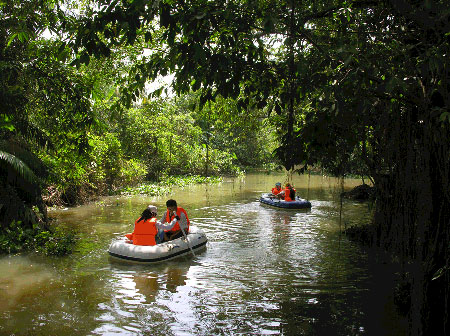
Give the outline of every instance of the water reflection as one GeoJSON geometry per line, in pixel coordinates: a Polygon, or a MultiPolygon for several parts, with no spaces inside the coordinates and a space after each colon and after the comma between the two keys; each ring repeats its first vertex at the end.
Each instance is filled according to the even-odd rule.
{"type": "MultiPolygon", "coordinates": [[[[127,294],[128,299],[137,299],[143,297],[147,303],[154,302],[159,291],[168,291],[174,294],[180,286],[185,286],[187,279],[187,275],[189,268],[195,265],[195,261],[191,261],[187,259],[183,261],[171,261],[164,263],[152,265],[136,264],[127,264],[123,262],[112,262],[110,267],[116,281],[112,284],[120,291],[127,294]]],[[[140,300],[138,302],[144,302],[140,300]]]]}
{"type": "Polygon", "coordinates": [[[114,299],[102,305],[103,314],[97,319],[100,324],[95,330],[96,334],[122,333],[126,335],[134,332],[138,334],[147,332],[151,334],[179,334],[173,331],[180,328],[177,321],[183,319],[183,328],[189,326],[188,322],[192,317],[189,292],[191,287],[187,285],[189,269],[196,266],[196,261],[169,262],[157,265],[139,265],[111,264],[112,277],[110,281],[110,285],[114,293],[114,299]]]}
{"type": "MultiPolygon", "coordinates": [[[[51,212],[65,225],[75,227],[90,239],[79,254],[57,261],[43,257],[38,264],[26,259],[9,259],[10,263],[0,260],[0,334],[99,335],[365,335],[387,335],[399,319],[389,305],[388,278],[381,276],[382,269],[372,270],[366,254],[357,246],[341,236],[339,222],[339,199],[340,185],[337,181],[319,176],[294,176],[293,181],[300,196],[308,195],[313,207],[310,211],[286,210],[259,204],[258,199],[262,192],[268,192],[281,176],[254,174],[242,179],[230,179],[219,185],[197,186],[174,190],[172,194],[161,197],[112,197],[83,207],[51,212]],[[112,239],[131,231],[136,215],[150,202],[163,210],[167,198],[174,198],[187,210],[192,224],[199,226],[206,234],[209,240],[206,252],[156,265],[124,264],[108,260],[107,248],[112,239]],[[386,289],[382,294],[374,287],[375,283],[382,283],[386,289]]],[[[343,220],[352,223],[370,218],[367,206],[345,201],[343,208],[343,220]]]]}
{"type": "Polygon", "coordinates": [[[25,304],[30,300],[44,292],[47,287],[55,278],[55,273],[43,265],[34,263],[26,257],[16,256],[0,258],[0,314],[12,308],[25,304]]]}
{"type": "Polygon", "coordinates": [[[109,298],[103,282],[97,274],[99,267],[93,272],[85,268],[74,277],[66,273],[66,268],[71,262],[67,264],[61,260],[30,255],[8,257],[0,259],[0,335],[54,335],[73,334],[82,335],[90,333],[97,314],[96,306],[109,298]]]}
{"type": "Polygon", "coordinates": [[[154,271],[144,272],[136,272],[132,277],[135,284],[136,293],[141,295],[146,299],[141,303],[149,303],[154,302],[159,290],[166,290],[173,293],[177,292],[177,288],[180,286],[184,286],[187,279],[187,270],[171,265],[172,266],[166,267],[159,272],[154,271]]]}
{"type": "Polygon", "coordinates": [[[155,301],[155,298],[161,286],[158,280],[158,275],[154,273],[150,272],[148,273],[140,274],[136,274],[132,277],[135,284],[136,291],[144,296],[145,300],[143,303],[150,303],[155,301]]]}

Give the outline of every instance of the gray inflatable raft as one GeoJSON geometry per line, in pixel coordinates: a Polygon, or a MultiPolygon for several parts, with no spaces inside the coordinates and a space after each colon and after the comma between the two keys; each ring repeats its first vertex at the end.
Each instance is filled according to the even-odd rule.
{"type": "Polygon", "coordinates": [[[191,247],[194,252],[200,250],[206,246],[207,240],[206,236],[202,230],[196,227],[191,225],[187,236],[187,240],[183,237],[167,242],[151,246],[134,245],[128,242],[128,238],[124,237],[114,241],[110,245],[108,251],[109,255],[114,258],[133,262],[150,263],[161,262],[189,254],[192,254],[191,247]]]}

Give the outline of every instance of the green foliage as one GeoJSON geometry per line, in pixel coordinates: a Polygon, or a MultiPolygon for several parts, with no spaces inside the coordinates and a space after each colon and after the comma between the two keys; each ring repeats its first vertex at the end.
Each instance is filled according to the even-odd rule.
{"type": "Polygon", "coordinates": [[[169,192],[170,188],[169,187],[151,183],[146,183],[133,187],[129,186],[121,188],[116,191],[116,193],[123,195],[139,195],[139,194],[151,196],[160,196],[165,194],[169,192]]]}
{"type": "Polygon", "coordinates": [[[47,172],[42,162],[25,147],[23,143],[16,142],[11,138],[7,141],[0,141],[0,208],[4,208],[0,210],[0,229],[6,226],[12,221],[20,221],[25,229],[29,228],[37,222],[45,222],[47,219],[45,206],[41,196],[43,178],[47,177],[47,172]]]}
{"type": "Polygon", "coordinates": [[[12,168],[18,176],[19,176],[23,179],[31,183],[38,183],[39,181],[34,173],[24,162],[14,155],[0,150],[0,165],[6,165],[12,168]]]}
{"type": "Polygon", "coordinates": [[[218,183],[222,182],[222,178],[218,176],[211,176],[189,175],[183,176],[165,176],[162,178],[160,184],[168,186],[173,186],[173,185],[182,187],[193,184],[211,184],[218,183]]]}
{"type": "Polygon", "coordinates": [[[40,152],[41,159],[50,169],[50,175],[47,181],[50,184],[57,185],[63,189],[69,188],[71,186],[78,186],[89,183],[88,176],[88,162],[86,158],[80,156],[73,152],[64,152],[59,155],[55,155],[50,152],[40,152]]]}
{"type": "Polygon", "coordinates": [[[151,196],[160,196],[166,194],[170,192],[173,186],[183,187],[194,184],[213,184],[222,182],[222,178],[218,176],[206,176],[208,177],[197,175],[173,176],[162,175],[160,182],[156,184],[146,183],[140,185],[136,187],[127,187],[119,189],[117,192],[123,195],[132,195],[141,194],[151,196]]]}
{"type": "MultiPolygon", "coordinates": [[[[2,146],[2,151],[8,153],[2,155],[2,161],[14,166],[18,176],[25,178],[28,184],[32,180],[33,188],[20,182],[13,185],[22,190],[18,195],[22,195],[23,191],[32,195],[25,200],[28,207],[37,203],[42,208],[42,198],[34,195],[36,187],[42,182],[52,183],[56,182],[66,188],[70,181],[81,180],[84,173],[84,153],[88,150],[87,133],[93,122],[89,99],[90,82],[87,77],[77,73],[74,69],[58,61],[59,45],[52,41],[39,40],[39,35],[47,28],[55,32],[60,28],[58,20],[59,8],[54,6],[54,1],[13,1],[0,5],[0,14],[4,19],[0,25],[0,107],[1,111],[0,140],[7,145],[2,146]],[[37,159],[30,159],[32,155],[40,157],[50,168],[50,175],[40,164],[36,164],[37,159]],[[21,159],[24,165],[15,160],[9,154],[21,159]],[[25,149],[18,152],[16,142],[25,149]],[[60,174],[60,181],[56,174],[60,174]]],[[[40,187],[36,194],[40,194],[40,187]]]]}
{"type": "Polygon", "coordinates": [[[37,234],[34,238],[34,243],[37,250],[39,252],[49,256],[62,256],[70,254],[74,251],[77,243],[77,236],[75,232],[70,230],[64,229],[58,227],[51,231],[42,231],[37,234]]]}
{"type": "Polygon", "coordinates": [[[20,222],[12,222],[9,226],[3,229],[0,235],[0,253],[14,253],[19,251],[25,246],[29,247],[29,246],[32,241],[34,233],[32,229],[28,229],[24,230],[20,222]]]}
{"type": "Polygon", "coordinates": [[[131,158],[133,159],[125,160],[121,168],[121,180],[123,185],[135,185],[143,180],[146,174],[146,168],[144,164],[138,159],[131,158]]]}
{"type": "MultiPolygon", "coordinates": [[[[255,167],[260,166],[264,163],[272,160],[271,149],[274,141],[270,139],[267,135],[272,133],[271,127],[264,124],[263,117],[263,111],[256,108],[239,109],[237,101],[230,99],[225,99],[217,96],[216,101],[197,109],[193,115],[196,123],[202,130],[202,137],[201,141],[207,146],[223,151],[227,151],[231,154],[232,162],[239,167],[255,167]]],[[[193,102],[198,104],[198,100],[193,102]]]]}
{"type": "Polygon", "coordinates": [[[9,226],[5,227],[0,233],[0,254],[21,252],[25,250],[35,250],[40,253],[50,256],[63,256],[72,253],[75,246],[77,238],[74,232],[64,230],[58,227],[50,230],[44,229],[37,225],[35,225],[31,228],[24,228],[21,222],[12,222],[9,226]]]}
{"type": "Polygon", "coordinates": [[[117,129],[125,152],[129,156],[138,158],[147,165],[147,180],[159,180],[163,175],[196,174],[204,174],[206,160],[210,167],[209,174],[237,174],[238,168],[231,152],[232,148],[218,144],[212,144],[213,148],[208,153],[208,160],[206,156],[207,150],[204,144],[204,132],[199,123],[200,119],[196,113],[194,107],[196,102],[195,97],[186,95],[172,100],[147,102],[141,107],[124,111],[117,129]]]}
{"type": "Polygon", "coordinates": [[[92,149],[90,153],[90,168],[89,173],[90,181],[88,182],[98,185],[102,183],[107,183],[110,190],[114,184],[122,185],[127,184],[132,185],[142,180],[145,175],[145,166],[139,161],[135,159],[126,160],[123,153],[121,143],[116,135],[112,133],[107,133],[100,136],[92,136],[90,142],[92,149]]]}

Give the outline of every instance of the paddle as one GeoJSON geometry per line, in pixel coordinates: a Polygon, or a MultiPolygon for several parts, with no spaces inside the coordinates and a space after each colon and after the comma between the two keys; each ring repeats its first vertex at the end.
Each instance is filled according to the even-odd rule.
{"type": "Polygon", "coordinates": [[[181,229],[181,226],[180,228],[183,234],[187,244],[193,256],[195,257],[195,254],[191,246],[190,247],[189,239],[188,241],[187,236],[185,232],[184,233],[184,229],[181,229]]]}
{"type": "MultiPolygon", "coordinates": [[[[190,245],[189,241],[186,234],[184,230],[185,229],[181,227],[181,226],[180,224],[180,229],[183,234],[183,235],[188,246],[193,256],[195,257],[195,254],[191,246],[190,245]]],[[[177,218],[178,221],[179,219],[179,217],[175,217],[177,218]]],[[[180,223],[181,225],[181,222],[180,223]]]]}

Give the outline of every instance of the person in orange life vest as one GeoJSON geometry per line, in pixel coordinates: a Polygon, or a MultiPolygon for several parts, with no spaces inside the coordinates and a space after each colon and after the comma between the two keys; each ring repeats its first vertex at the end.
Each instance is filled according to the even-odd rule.
{"type": "Polygon", "coordinates": [[[276,196],[277,195],[282,191],[281,184],[282,183],[278,182],[276,183],[274,188],[272,188],[272,194],[276,196]]]}
{"type": "Polygon", "coordinates": [[[169,230],[173,228],[177,222],[176,220],[171,221],[164,224],[156,220],[157,213],[157,209],[154,205],[149,205],[142,213],[140,217],[135,221],[135,225],[133,233],[124,235],[135,245],[141,245],[152,246],[163,241],[162,240],[164,230],[169,230]]]}
{"type": "Polygon", "coordinates": [[[294,201],[295,199],[295,194],[296,190],[292,187],[290,183],[286,183],[285,186],[285,188],[277,195],[279,196],[286,201],[294,201]]]}
{"type": "Polygon", "coordinates": [[[169,230],[165,229],[164,241],[168,241],[171,240],[176,239],[183,236],[183,232],[180,230],[183,229],[186,235],[187,233],[188,235],[190,222],[188,216],[186,212],[183,208],[177,206],[177,202],[173,199],[169,199],[166,203],[167,208],[167,212],[163,215],[160,221],[161,223],[170,222],[176,219],[177,223],[173,228],[169,230]]]}

